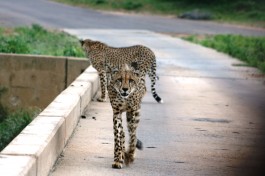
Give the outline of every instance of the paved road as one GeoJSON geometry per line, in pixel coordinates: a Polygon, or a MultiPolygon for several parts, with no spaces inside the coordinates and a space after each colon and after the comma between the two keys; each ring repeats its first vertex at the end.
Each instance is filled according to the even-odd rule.
{"type": "Polygon", "coordinates": [[[225,24],[220,24],[212,22],[207,22],[184,20],[178,19],[174,17],[166,17],[145,15],[127,14],[116,13],[97,11],[77,7],[73,7],[46,0],[0,0],[0,26],[11,26],[30,25],[33,23],[41,24],[47,27],[58,28],[86,28],[109,29],[144,29],[159,32],[190,34],[216,34],[225,33],[259,36],[265,36],[265,29],[259,29],[242,27],[225,24]]]}
{"type": "Polygon", "coordinates": [[[142,114],[137,136],[144,142],[144,151],[137,151],[137,157],[134,164],[121,170],[112,169],[113,150],[112,112],[109,102],[103,103],[94,102],[90,103],[86,112],[87,118],[81,119],[72,138],[69,142],[62,156],[50,176],[101,175],[127,175],[138,175],[163,176],[168,175],[191,176],[211,176],[215,175],[222,176],[253,176],[264,175],[265,171],[265,89],[264,80],[254,78],[249,75],[258,74],[254,69],[243,67],[235,67],[231,65],[241,63],[227,56],[205,48],[178,39],[147,31],[101,30],[66,30],[69,32],[84,38],[88,37],[103,41],[114,46],[125,46],[140,43],[151,47],[157,56],[158,64],[158,72],[160,79],[157,84],[158,92],[164,100],[165,104],[157,104],[151,96],[149,85],[148,92],[142,103],[142,114]]]}

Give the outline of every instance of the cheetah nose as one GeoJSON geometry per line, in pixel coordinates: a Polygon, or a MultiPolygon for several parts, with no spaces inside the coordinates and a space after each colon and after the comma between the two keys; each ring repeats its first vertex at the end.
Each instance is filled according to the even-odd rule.
{"type": "Polygon", "coordinates": [[[122,88],[123,91],[126,92],[128,91],[128,88],[122,88]]]}

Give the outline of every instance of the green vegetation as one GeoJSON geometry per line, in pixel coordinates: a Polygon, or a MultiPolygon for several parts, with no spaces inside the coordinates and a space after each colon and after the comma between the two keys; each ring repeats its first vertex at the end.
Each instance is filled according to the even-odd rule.
{"type": "MultiPolygon", "coordinates": [[[[1,100],[0,103],[0,123],[5,119],[7,115],[7,111],[6,108],[3,107],[1,103],[1,100]]],[[[7,89],[3,87],[0,86],[0,101],[2,96],[7,90],[7,89]]]]}
{"type": "Polygon", "coordinates": [[[196,11],[204,12],[212,15],[211,19],[221,21],[241,23],[258,26],[265,27],[265,1],[263,0],[224,0],[165,0],[54,0],[56,1],[89,8],[108,10],[131,11],[146,13],[151,13],[172,15],[176,15],[178,16],[185,12],[196,11]]]}
{"type": "Polygon", "coordinates": [[[216,49],[218,51],[226,53],[234,57],[246,62],[249,66],[257,67],[258,68],[263,72],[265,73],[265,37],[247,37],[236,35],[221,35],[207,36],[201,37],[203,36],[198,36],[192,35],[194,36],[182,37],[186,40],[208,47],[216,49]]]}
{"type": "Polygon", "coordinates": [[[0,151],[7,145],[24,129],[32,120],[33,114],[34,111],[30,110],[17,110],[16,112],[8,113],[2,122],[0,122],[0,151]]]}
{"type": "MultiPolygon", "coordinates": [[[[85,57],[84,53],[77,38],[63,32],[47,30],[42,27],[38,25],[33,25],[30,27],[6,28],[0,28],[0,52],[5,53],[27,54],[48,55],[58,56],[62,56],[85,57]]],[[[39,113],[39,109],[21,109],[12,111],[2,105],[0,101],[0,151],[12,140],[20,133],[22,129],[30,123],[35,115],[39,113]]],[[[0,86],[0,100],[1,100],[2,95],[8,90],[0,86]]]]}
{"type": "Polygon", "coordinates": [[[0,52],[5,53],[28,54],[46,55],[63,56],[84,57],[84,53],[81,47],[77,38],[68,34],[62,32],[56,31],[49,31],[38,25],[33,25],[30,27],[8,28],[0,28],[0,52]]]}
{"type": "MultiPolygon", "coordinates": [[[[8,111],[7,108],[2,105],[0,100],[0,150],[0,151],[14,139],[22,130],[24,128],[31,122],[33,118],[40,111],[37,109],[23,109],[17,110],[14,112],[8,111]]],[[[2,95],[8,90],[6,88],[0,87],[0,98],[1,100],[2,95]]]]}

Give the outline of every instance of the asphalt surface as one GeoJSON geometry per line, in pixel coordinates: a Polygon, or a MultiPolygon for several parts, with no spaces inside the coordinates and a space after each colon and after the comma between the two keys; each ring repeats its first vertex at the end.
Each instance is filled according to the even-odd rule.
{"type": "Polygon", "coordinates": [[[151,96],[150,89],[143,101],[142,108],[142,116],[138,130],[138,137],[144,142],[144,151],[137,151],[137,157],[134,164],[130,167],[126,167],[121,170],[115,170],[111,168],[113,157],[112,111],[109,102],[104,103],[92,102],[86,111],[87,119],[81,119],[73,136],[51,174],[52,176],[79,175],[157,175],[204,176],[211,175],[225,176],[264,175],[265,171],[265,85],[261,74],[252,68],[234,66],[242,63],[235,59],[208,49],[174,38],[159,34],[141,30],[148,30],[165,33],[194,34],[214,34],[225,33],[258,36],[265,36],[264,29],[259,29],[209,22],[182,20],[172,17],[164,17],[158,16],[104,12],[69,6],[45,0],[0,0],[0,26],[16,26],[38,24],[51,28],[65,28],[78,29],[82,28],[85,30],[67,30],[71,33],[83,38],[90,38],[100,40],[114,46],[128,46],[134,44],[142,44],[151,47],[157,56],[158,64],[158,74],[160,78],[157,85],[158,92],[166,103],[158,105],[151,96]]]}
{"type": "Polygon", "coordinates": [[[112,110],[109,102],[101,103],[94,101],[89,104],[85,113],[87,119],[81,119],[73,135],[60,158],[55,166],[51,176],[100,175],[104,176],[133,175],[163,176],[168,175],[191,176],[263,176],[265,171],[265,83],[257,70],[247,67],[232,66],[242,64],[237,60],[215,51],[174,38],[159,34],[146,31],[120,30],[65,30],[82,38],[88,38],[102,41],[114,46],[127,46],[140,43],[151,48],[157,56],[159,81],[157,83],[157,91],[164,100],[164,104],[159,104],[151,97],[149,82],[147,82],[148,91],[142,103],[141,118],[137,133],[144,145],[144,151],[137,151],[135,163],[120,170],[111,168],[114,144],[113,139],[112,110]]]}
{"type": "Polygon", "coordinates": [[[174,17],[166,17],[147,15],[129,14],[97,11],[78,7],[73,7],[66,5],[46,0],[0,0],[0,26],[13,26],[30,25],[34,23],[42,25],[46,27],[55,28],[75,28],[118,29],[143,29],[158,32],[184,34],[236,34],[256,36],[265,36],[265,29],[261,29],[224,24],[221,24],[213,22],[184,20],[174,17]]]}

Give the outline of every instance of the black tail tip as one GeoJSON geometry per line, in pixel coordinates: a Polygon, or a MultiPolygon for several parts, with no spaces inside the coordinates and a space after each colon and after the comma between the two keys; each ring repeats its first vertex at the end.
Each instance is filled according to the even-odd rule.
{"type": "Polygon", "coordinates": [[[143,144],[138,138],[137,141],[136,148],[140,150],[143,150],[143,144]]]}
{"type": "Polygon", "coordinates": [[[162,104],[163,102],[163,101],[158,95],[155,99],[157,102],[162,104]]]}

